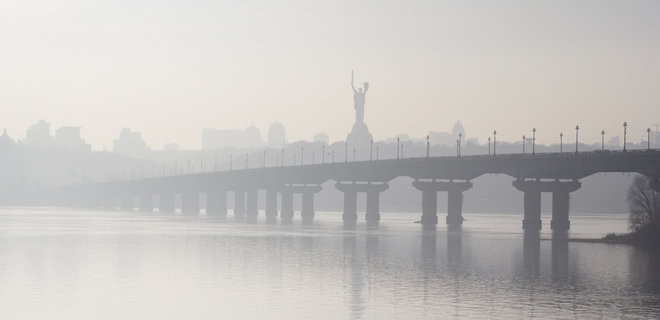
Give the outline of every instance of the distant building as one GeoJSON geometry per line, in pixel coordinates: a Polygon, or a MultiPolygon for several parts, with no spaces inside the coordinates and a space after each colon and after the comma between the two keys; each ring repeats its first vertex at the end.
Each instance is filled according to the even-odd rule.
{"type": "Polygon", "coordinates": [[[465,130],[460,121],[457,121],[453,127],[451,132],[444,132],[430,131],[429,134],[430,143],[433,145],[444,145],[451,146],[456,145],[456,142],[459,138],[459,133],[462,140],[465,141],[467,137],[466,138],[465,130]]]}
{"type": "Polygon", "coordinates": [[[261,135],[260,130],[254,126],[250,126],[244,130],[220,130],[209,128],[204,128],[202,131],[202,148],[205,150],[212,150],[221,149],[226,147],[245,148],[256,148],[262,146],[263,142],[261,135]]]}
{"type": "Polygon", "coordinates": [[[137,132],[133,132],[130,128],[124,128],[121,132],[118,139],[114,140],[113,145],[113,151],[115,152],[127,154],[131,155],[142,154],[149,150],[148,149],[146,144],[141,137],[141,133],[137,132]]]}
{"type": "Polygon", "coordinates": [[[2,136],[0,136],[0,150],[4,150],[3,151],[7,150],[13,146],[14,142],[8,135],[6,129],[4,129],[3,132],[2,136]]]}
{"type": "Polygon", "coordinates": [[[275,122],[269,126],[267,142],[269,146],[281,146],[286,144],[286,138],[285,129],[283,125],[279,122],[275,122]]]}
{"type": "Polygon", "coordinates": [[[180,145],[177,143],[168,143],[164,145],[163,148],[164,151],[179,151],[180,149],[180,145]]]}
{"type": "Polygon", "coordinates": [[[51,145],[53,141],[52,137],[50,134],[50,124],[44,120],[40,120],[39,122],[33,125],[27,130],[25,138],[24,143],[32,147],[42,147],[51,145]]]}
{"type": "Polygon", "coordinates": [[[327,144],[329,144],[329,135],[325,133],[318,133],[314,135],[313,140],[315,142],[327,144]]]}
{"type": "Polygon", "coordinates": [[[60,148],[72,151],[91,151],[91,146],[84,141],[80,136],[80,127],[61,127],[55,131],[55,145],[60,148]]]}

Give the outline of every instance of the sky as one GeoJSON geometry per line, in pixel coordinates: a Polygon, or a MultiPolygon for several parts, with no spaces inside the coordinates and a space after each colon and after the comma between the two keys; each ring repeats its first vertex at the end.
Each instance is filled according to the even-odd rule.
{"type": "Polygon", "coordinates": [[[601,129],[612,135],[622,135],[622,123],[627,120],[630,142],[646,138],[646,128],[660,122],[660,1],[579,0],[575,1],[370,1],[265,0],[261,1],[187,1],[0,0],[0,123],[14,139],[23,137],[28,127],[42,118],[50,122],[53,130],[62,126],[81,126],[83,137],[97,149],[110,148],[124,126],[140,132],[149,146],[158,150],[166,143],[179,143],[185,149],[199,149],[202,128],[242,129],[252,124],[260,128],[265,139],[269,124],[279,120],[286,128],[288,141],[311,140],[315,133],[326,132],[332,141],[344,140],[355,119],[350,81],[351,70],[355,70],[356,85],[368,80],[365,120],[376,141],[404,133],[421,138],[431,131],[448,131],[460,119],[468,136],[485,142],[494,129],[499,140],[519,140],[536,128],[538,143],[556,143],[560,132],[573,134],[576,123],[580,125],[581,142],[599,143],[601,129]]]}

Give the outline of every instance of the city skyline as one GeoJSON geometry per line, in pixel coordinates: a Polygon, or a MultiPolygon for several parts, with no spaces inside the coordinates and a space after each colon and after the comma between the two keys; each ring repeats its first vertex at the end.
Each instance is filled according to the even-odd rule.
{"type": "Polygon", "coordinates": [[[47,119],[56,127],[81,125],[85,139],[97,149],[110,148],[119,128],[130,127],[141,131],[150,147],[176,142],[184,148],[200,148],[199,127],[238,129],[253,124],[262,129],[277,119],[287,127],[289,141],[307,140],[320,131],[327,133],[333,141],[342,140],[354,122],[348,74],[355,69],[356,83],[371,82],[365,119],[376,141],[404,133],[417,138],[437,128],[449,128],[457,118],[482,142],[495,129],[500,140],[516,141],[536,127],[539,143],[555,143],[561,130],[567,135],[579,123],[585,143],[598,143],[601,130],[621,136],[622,123],[627,120],[632,141],[642,139],[646,128],[652,128],[660,95],[654,84],[660,82],[660,45],[657,40],[660,29],[660,3],[644,0],[625,7],[614,1],[590,1],[570,3],[507,1],[496,4],[413,2],[402,8],[391,2],[342,2],[306,7],[294,2],[251,4],[218,3],[201,12],[194,5],[170,1],[149,4],[88,2],[51,4],[40,0],[7,4],[0,13],[3,26],[0,36],[5,44],[0,61],[0,104],[7,120],[3,125],[15,137],[37,119],[47,119]]]}

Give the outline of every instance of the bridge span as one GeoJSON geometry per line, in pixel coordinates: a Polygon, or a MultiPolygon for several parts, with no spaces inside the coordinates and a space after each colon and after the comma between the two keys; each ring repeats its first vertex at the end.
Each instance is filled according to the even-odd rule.
{"type": "Polygon", "coordinates": [[[367,193],[367,205],[365,219],[368,224],[377,224],[380,219],[380,193],[388,189],[388,182],[397,177],[405,176],[414,179],[412,186],[422,192],[421,223],[426,227],[433,227],[438,223],[437,210],[437,192],[447,192],[448,200],[446,223],[451,226],[462,225],[463,192],[472,188],[472,180],[485,174],[505,174],[515,178],[512,186],[522,192],[524,201],[522,226],[526,230],[542,229],[541,212],[541,192],[552,192],[552,220],[549,226],[554,230],[564,231],[570,229],[569,212],[570,193],[581,187],[580,179],[597,173],[630,172],[642,174],[652,178],[651,187],[660,192],[660,149],[632,151],[599,151],[575,153],[512,154],[479,156],[428,157],[345,162],[308,165],[270,167],[167,176],[70,186],[53,190],[51,197],[55,205],[133,209],[135,198],[139,199],[139,211],[154,211],[154,199],[158,198],[158,208],[161,213],[175,213],[175,195],[181,195],[181,212],[185,215],[199,215],[199,195],[206,192],[206,211],[209,216],[226,217],[228,191],[234,196],[234,215],[237,220],[256,222],[258,217],[258,190],[265,190],[265,214],[267,223],[275,223],[279,215],[282,223],[291,223],[294,215],[293,194],[301,194],[302,203],[300,215],[304,224],[314,219],[314,195],[321,190],[321,184],[335,180],[335,187],[344,194],[343,219],[345,224],[353,225],[358,221],[357,204],[357,193],[367,193]],[[278,194],[281,200],[278,213],[278,194]]]}

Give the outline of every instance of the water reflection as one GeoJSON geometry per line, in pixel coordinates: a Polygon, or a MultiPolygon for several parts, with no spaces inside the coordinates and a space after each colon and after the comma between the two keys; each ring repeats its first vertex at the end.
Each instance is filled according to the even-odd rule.
{"type": "Polygon", "coordinates": [[[539,276],[540,270],[540,233],[537,231],[525,231],[523,235],[523,276],[534,278],[539,276]]]}
{"type": "Polygon", "coordinates": [[[362,294],[364,283],[362,272],[362,261],[358,255],[357,244],[357,235],[353,232],[348,233],[344,233],[343,239],[344,271],[344,283],[348,282],[350,287],[349,290],[350,294],[346,297],[350,299],[347,304],[349,306],[351,319],[361,319],[364,312],[364,304],[362,294]],[[349,280],[345,281],[348,276],[349,280]]]}
{"type": "Polygon", "coordinates": [[[553,232],[551,242],[552,246],[551,253],[552,264],[551,271],[552,269],[553,280],[558,281],[565,281],[569,280],[569,275],[568,254],[569,250],[568,233],[566,232],[553,232]]]}

